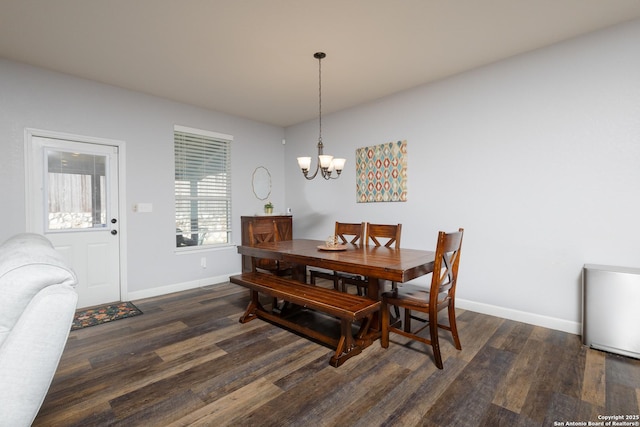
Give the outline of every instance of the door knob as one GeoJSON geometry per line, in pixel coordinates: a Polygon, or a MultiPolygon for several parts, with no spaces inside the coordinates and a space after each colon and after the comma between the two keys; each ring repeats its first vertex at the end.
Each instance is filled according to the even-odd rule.
{"type": "Polygon", "coordinates": [[[112,218],[111,221],[112,225],[113,224],[117,223],[117,219],[116,218],[112,218]]]}
{"type": "Polygon", "coordinates": [[[118,233],[117,230],[111,230],[111,233],[112,235],[116,235],[118,233]]]}

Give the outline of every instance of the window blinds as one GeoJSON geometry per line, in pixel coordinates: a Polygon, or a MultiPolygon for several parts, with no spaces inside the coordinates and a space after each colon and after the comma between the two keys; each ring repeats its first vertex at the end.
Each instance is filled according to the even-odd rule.
{"type": "Polygon", "coordinates": [[[191,246],[228,244],[231,240],[231,142],[233,138],[229,136],[175,126],[174,132],[175,168],[176,246],[191,246]]]}

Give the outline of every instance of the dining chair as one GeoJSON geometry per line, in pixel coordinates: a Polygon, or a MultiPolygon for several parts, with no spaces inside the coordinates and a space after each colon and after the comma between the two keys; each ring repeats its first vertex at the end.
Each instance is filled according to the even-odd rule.
{"type": "MultiPolygon", "coordinates": [[[[334,234],[337,238],[340,244],[358,244],[363,242],[366,227],[366,223],[345,223],[336,221],[335,224],[334,234]]],[[[310,272],[310,283],[315,285],[317,277],[332,281],[335,289],[340,290],[341,277],[345,277],[348,276],[335,271],[323,270],[318,270],[312,269],[310,272]]],[[[345,292],[345,288],[341,289],[345,292]]]]}
{"type": "MultiPolygon", "coordinates": [[[[259,243],[280,241],[281,239],[275,219],[274,221],[250,221],[248,225],[249,243],[252,246],[259,243]]],[[[277,260],[257,258],[253,257],[252,260],[252,268],[255,269],[265,270],[276,275],[288,275],[292,273],[292,265],[277,260]]]]}
{"type": "Polygon", "coordinates": [[[381,343],[383,348],[389,347],[389,333],[393,332],[432,346],[436,366],[443,370],[443,364],[439,344],[438,327],[451,332],[456,350],[462,350],[457,330],[455,310],[455,295],[463,234],[464,229],[460,228],[458,232],[447,233],[439,231],[431,282],[429,287],[405,283],[401,286],[382,294],[381,315],[382,328],[381,343]],[[401,329],[390,324],[389,305],[405,309],[401,329]],[[444,309],[448,310],[448,324],[440,323],[438,319],[438,313],[444,309]],[[429,326],[429,338],[425,338],[417,334],[429,326]],[[412,331],[411,320],[417,320],[424,323],[412,331]],[[412,311],[422,312],[427,315],[426,319],[413,315],[412,311]]]}
{"type": "MultiPolygon", "coordinates": [[[[391,247],[398,249],[400,245],[402,226],[401,224],[376,224],[366,223],[366,228],[364,240],[364,245],[391,247]]],[[[347,286],[350,285],[356,286],[358,295],[365,295],[367,287],[367,279],[362,276],[347,275],[340,277],[342,290],[347,291],[347,286]]],[[[392,282],[392,289],[396,284],[392,282]]]]}

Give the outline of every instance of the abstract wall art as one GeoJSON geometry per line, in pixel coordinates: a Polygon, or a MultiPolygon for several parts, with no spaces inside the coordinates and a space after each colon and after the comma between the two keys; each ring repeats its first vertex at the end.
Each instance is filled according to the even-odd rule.
{"type": "Polygon", "coordinates": [[[357,203],[383,202],[407,202],[407,141],[397,141],[368,147],[358,148],[356,152],[356,169],[357,203]]]}

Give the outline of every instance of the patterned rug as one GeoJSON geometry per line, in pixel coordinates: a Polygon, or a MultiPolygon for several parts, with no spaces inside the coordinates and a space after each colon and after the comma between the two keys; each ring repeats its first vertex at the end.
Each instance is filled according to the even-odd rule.
{"type": "Polygon", "coordinates": [[[71,329],[71,331],[117,320],[135,316],[143,314],[143,312],[130,302],[123,302],[121,303],[108,305],[87,309],[83,309],[76,312],[71,329]]]}

